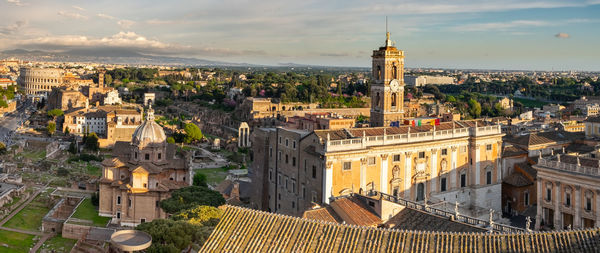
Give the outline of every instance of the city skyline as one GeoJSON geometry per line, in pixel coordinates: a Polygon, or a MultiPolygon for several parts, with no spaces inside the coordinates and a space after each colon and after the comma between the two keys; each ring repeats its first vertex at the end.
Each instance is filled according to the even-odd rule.
{"type": "Polygon", "coordinates": [[[5,23],[0,25],[0,50],[21,49],[51,50],[94,49],[126,49],[145,54],[199,58],[220,61],[272,65],[287,63],[334,66],[370,67],[370,50],[383,45],[385,38],[385,16],[389,17],[389,29],[398,48],[405,51],[407,67],[533,70],[575,70],[600,71],[600,63],[594,60],[600,57],[600,51],[595,47],[600,41],[597,25],[600,21],[595,15],[600,11],[600,1],[455,1],[448,3],[441,1],[404,1],[395,3],[351,1],[336,1],[323,3],[316,1],[283,3],[275,1],[228,1],[224,2],[204,1],[180,1],[176,3],[155,1],[99,2],[66,1],[54,2],[26,0],[3,0],[0,5],[5,10],[5,23]]]}

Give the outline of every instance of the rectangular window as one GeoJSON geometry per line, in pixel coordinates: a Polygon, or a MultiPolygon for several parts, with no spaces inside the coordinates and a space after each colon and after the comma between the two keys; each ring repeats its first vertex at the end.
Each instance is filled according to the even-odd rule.
{"type": "Polygon", "coordinates": [[[292,165],[295,166],[296,166],[296,158],[294,157],[292,157],[292,165]]]}
{"type": "Polygon", "coordinates": [[[146,221],[146,219],[145,218],[141,218],[140,221],[140,223],[145,223],[146,221]]]}
{"type": "Polygon", "coordinates": [[[304,172],[306,175],[307,171],[307,161],[305,158],[304,163],[304,172]]]}
{"type": "Polygon", "coordinates": [[[296,193],[295,190],[296,186],[296,182],[295,179],[292,179],[292,187],[291,192],[295,194],[296,193]]]}
{"type": "Polygon", "coordinates": [[[343,165],[343,170],[351,170],[351,164],[353,163],[349,162],[344,162],[343,165]]]}
{"type": "Polygon", "coordinates": [[[445,192],[447,189],[447,180],[444,176],[444,178],[441,178],[440,189],[441,192],[445,192]]]}
{"type": "Polygon", "coordinates": [[[281,161],[281,151],[278,151],[278,160],[281,161]]]}
{"type": "Polygon", "coordinates": [[[289,143],[289,139],[286,138],[285,142],[285,146],[288,147],[289,143]]]}
{"type": "Polygon", "coordinates": [[[117,205],[120,205],[121,203],[121,196],[117,196],[117,205]]]}
{"type": "Polygon", "coordinates": [[[466,187],[466,173],[465,175],[464,173],[460,175],[460,184],[461,188],[464,187],[466,187]]]}
{"type": "Polygon", "coordinates": [[[447,155],[447,149],[442,149],[441,151],[441,155],[447,155]]]}
{"type": "Polygon", "coordinates": [[[119,212],[117,212],[117,219],[120,219],[121,217],[121,213],[119,212]]]}
{"type": "Polygon", "coordinates": [[[401,155],[397,154],[393,156],[393,161],[395,162],[399,162],[400,160],[400,156],[401,155]]]}
{"type": "Polygon", "coordinates": [[[293,143],[293,147],[295,150],[296,146],[296,142],[294,139],[293,143]]]}
{"type": "Polygon", "coordinates": [[[131,208],[132,204],[132,200],[130,197],[128,200],[128,207],[131,208]]]}
{"type": "Polygon", "coordinates": [[[295,203],[293,200],[291,204],[292,208],[295,208],[295,203]]]}
{"type": "Polygon", "coordinates": [[[419,156],[420,159],[425,158],[425,152],[419,152],[418,156],[419,156]]]}
{"type": "Polygon", "coordinates": [[[547,201],[551,201],[552,199],[552,192],[551,188],[547,188],[546,191],[546,199],[547,201]]]}
{"type": "Polygon", "coordinates": [[[526,192],[524,194],[524,202],[525,206],[529,206],[529,194],[530,193],[526,192]]]}
{"type": "Polygon", "coordinates": [[[586,198],[586,209],[587,211],[591,211],[592,207],[592,202],[591,198],[586,198]]]}
{"type": "Polygon", "coordinates": [[[301,185],[302,194],[302,198],[305,199],[306,197],[306,189],[304,184],[301,185]]]}
{"type": "Polygon", "coordinates": [[[145,154],[145,160],[149,160],[150,158],[150,154],[145,154]]]}
{"type": "Polygon", "coordinates": [[[288,190],[289,190],[288,187],[288,177],[286,177],[285,180],[285,189],[288,190]]]}
{"type": "Polygon", "coordinates": [[[566,193],[565,200],[565,204],[567,207],[570,206],[571,202],[571,195],[570,193],[566,193]]]}
{"type": "Polygon", "coordinates": [[[486,184],[492,184],[492,173],[491,171],[487,171],[486,174],[486,184]]]}
{"type": "Polygon", "coordinates": [[[487,144],[486,146],[486,150],[489,151],[493,150],[492,149],[492,144],[487,144]]]}
{"type": "Polygon", "coordinates": [[[288,164],[289,162],[289,157],[286,153],[285,158],[285,163],[288,164]]]}
{"type": "Polygon", "coordinates": [[[313,165],[312,168],[312,178],[315,179],[316,177],[316,173],[317,175],[316,170],[316,166],[313,165]]]}
{"type": "Polygon", "coordinates": [[[279,140],[278,141],[280,145],[282,142],[282,138],[283,137],[279,136],[279,140]]]}
{"type": "Polygon", "coordinates": [[[162,156],[162,154],[160,153],[158,153],[158,159],[160,160],[162,156]]]}
{"type": "Polygon", "coordinates": [[[368,165],[375,165],[376,163],[376,157],[369,157],[368,160],[368,165]]]}
{"type": "Polygon", "coordinates": [[[269,181],[273,182],[272,181],[273,179],[272,176],[273,170],[271,169],[269,169],[269,181]]]}
{"type": "Polygon", "coordinates": [[[273,150],[271,146],[269,149],[269,157],[272,157],[273,150]]]}

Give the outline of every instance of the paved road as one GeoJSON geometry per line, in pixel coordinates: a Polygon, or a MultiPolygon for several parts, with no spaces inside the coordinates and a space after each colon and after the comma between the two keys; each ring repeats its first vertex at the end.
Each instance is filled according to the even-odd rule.
{"type": "Polygon", "coordinates": [[[0,141],[5,143],[8,147],[12,141],[11,139],[14,134],[16,129],[25,121],[30,117],[33,107],[29,104],[25,104],[18,107],[16,111],[6,115],[6,116],[0,118],[0,141]],[[29,113],[26,113],[28,109],[29,113]]]}

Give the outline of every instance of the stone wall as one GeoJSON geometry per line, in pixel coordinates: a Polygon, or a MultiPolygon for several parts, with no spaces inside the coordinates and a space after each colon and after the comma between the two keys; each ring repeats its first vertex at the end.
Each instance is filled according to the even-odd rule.
{"type": "Polygon", "coordinates": [[[74,239],[78,240],[84,236],[89,232],[91,228],[90,226],[74,224],[70,223],[64,223],[63,227],[62,228],[62,236],[63,238],[74,239]]]}

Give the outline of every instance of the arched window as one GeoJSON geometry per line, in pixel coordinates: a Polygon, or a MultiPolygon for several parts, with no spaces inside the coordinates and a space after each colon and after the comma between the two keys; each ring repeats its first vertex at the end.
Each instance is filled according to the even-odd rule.
{"type": "Polygon", "coordinates": [[[377,78],[378,80],[382,80],[383,79],[382,76],[381,66],[377,66],[377,78]]]}
{"type": "Polygon", "coordinates": [[[395,64],[392,68],[392,73],[393,79],[397,79],[397,73],[398,75],[397,71],[397,67],[395,64]]]}
{"type": "Polygon", "coordinates": [[[379,107],[380,101],[380,96],[379,92],[376,93],[375,102],[375,107],[379,107]]]}
{"type": "Polygon", "coordinates": [[[391,104],[392,107],[396,107],[396,103],[397,97],[396,93],[392,93],[391,104]]]}

